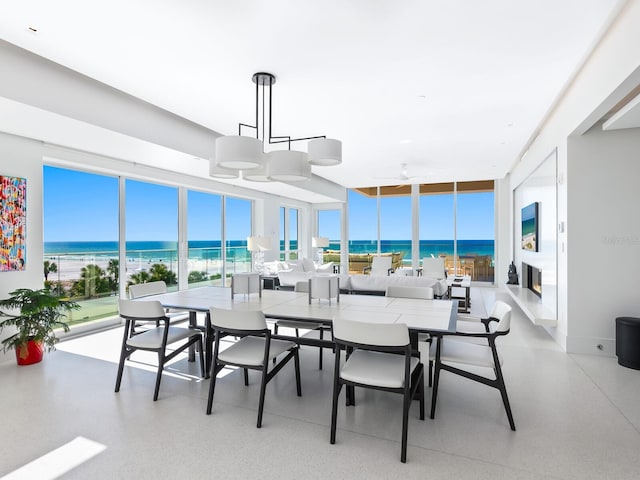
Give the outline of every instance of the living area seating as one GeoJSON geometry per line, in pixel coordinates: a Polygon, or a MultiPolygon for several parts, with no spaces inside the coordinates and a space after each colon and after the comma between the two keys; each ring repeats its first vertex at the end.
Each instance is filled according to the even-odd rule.
{"type": "Polygon", "coordinates": [[[430,278],[441,279],[446,278],[445,258],[441,257],[424,257],[422,261],[422,267],[417,270],[418,276],[422,276],[430,278]]]}
{"type": "Polygon", "coordinates": [[[344,320],[334,321],[335,361],[330,443],[335,445],[337,424],[338,398],[343,385],[347,386],[347,406],[355,406],[354,387],[362,387],[402,394],[404,398],[403,403],[401,451],[401,462],[406,462],[408,425],[408,416],[412,398],[420,399],[420,419],[424,421],[424,369],[418,358],[412,356],[408,329],[405,324],[383,324],[344,320]],[[340,359],[342,349],[352,350],[351,354],[347,354],[346,362],[342,366],[340,359]]]}
{"type": "Polygon", "coordinates": [[[262,288],[261,275],[258,273],[236,273],[232,275],[231,282],[231,295],[232,300],[236,294],[247,294],[257,293],[261,298],[262,294],[262,288]]]}
{"type": "MultiPolygon", "coordinates": [[[[441,370],[445,370],[450,372],[495,388],[500,391],[511,430],[516,431],[515,425],[508,398],[502,370],[502,359],[496,348],[496,337],[509,334],[510,328],[511,307],[503,302],[497,301],[492,310],[492,316],[480,322],[475,322],[476,326],[470,328],[480,330],[480,324],[484,328],[485,332],[459,331],[451,336],[438,336],[436,342],[431,348],[430,359],[434,361],[434,379],[431,408],[431,418],[434,419],[441,370]],[[474,368],[481,367],[492,369],[495,374],[495,379],[482,376],[453,365],[466,365],[474,368]],[[472,343],[463,339],[486,339],[487,344],[472,343]],[[495,327],[492,322],[496,322],[495,327]]],[[[462,329],[466,326],[461,321],[457,323],[462,329]]],[[[465,323],[474,324],[473,320],[465,323]]]]}
{"type": "Polygon", "coordinates": [[[371,265],[363,268],[362,272],[363,274],[378,275],[389,275],[393,272],[392,263],[392,258],[389,256],[373,256],[371,265]]]}

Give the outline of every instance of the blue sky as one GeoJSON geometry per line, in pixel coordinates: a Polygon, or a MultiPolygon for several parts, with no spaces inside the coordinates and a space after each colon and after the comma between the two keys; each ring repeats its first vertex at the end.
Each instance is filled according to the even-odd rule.
{"type": "MultiPolygon", "coordinates": [[[[44,241],[116,241],[118,237],[118,178],[50,167],[44,167],[44,241]]],[[[126,181],[127,206],[126,215],[127,240],[133,241],[158,240],[176,241],[178,228],[177,188],[130,180],[126,181]]],[[[493,204],[493,193],[458,194],[458,216],[457,233],[459,239],[494,239],[493,204]]],[[[188,197],[188,231],[190,240],[215,240],[220,238],[221,196],[189,190],[188,197]]],[[[420,239],[437,240],[453,238],[453,195],[429,195],[421,197],[420,239]]],[[[389,197],[381,199],[381,238],[388,240],[407,240],[411,238],[411,203],[409,197],[389,197]]],[[[369,240],[377,238],[376,200],[350,191],[349,196],[349,235],[351,240],[369,240]]],[[[227,211],[234,213],[227,216],[227,239],[244,239],[251,234],[251,201],[227,197],[227,211]]],[[[333,239],[339,239],[340,220],[338,210],[321,213],[320,234],[333,239]]]]}

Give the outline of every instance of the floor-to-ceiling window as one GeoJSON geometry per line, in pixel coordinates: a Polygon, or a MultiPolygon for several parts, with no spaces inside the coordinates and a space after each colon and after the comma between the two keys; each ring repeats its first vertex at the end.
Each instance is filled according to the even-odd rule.
{"type": "Polygon", "coordinates": [[[393,267],[411,266],[412,238],[412,220],[411,189],[409,185],[402,186],[380,187],[380,253],[393,255],[393,267]]]}
{"type": "Polygon", "coordinates": [[[322,249],[322,259],[324,263],[331,262],[339,266],[340,262],[341,236],[341,210],[318,210],[317,217],[318,224],[317,228],[318,236],[330,239],[328,247],[322,249]]]}
{"type": "Polygon", "coordinates": [[[222,285],[223,265],[222,246],[222,197],[219,195],[190,190],[187,193],[187,227],[188,249],[188,283],[189,287],[208,285],[222,285]]]}
{"type": "Polygon", "coordinates": [[[472,276],[472,280],[494,282],[494,277],[495,230],[494,223],[494,199],[493,182],[465,182],[457,184],[456,211],[456,229],[458,264],[459,273],[472,276]]]}
{"type": "Polygon", "coordinates": [[[300,224],[299,219],[299,211],[297,208],[280,206],[280,253],[279,258],[284,261],[289,260],[295,260],[299,258],[299,228],[300,224]]]}
{"type": "Polygon", "coordinates": [[[439,184],[428,184],[420,185],[419,214],[419,225],[420,259],[427,257],[445,257],[445,267],[448,273],[453,274],[455,245],[454,240],[455,209],[454,202],[453,183],[441,183],[439,184]]]}
{"type": "Polygon", "coordinates": [[[250,271],[252,263],[251,258],[251,253],[247,248],[247,238],[252,235],[252,201],[233,197],[225,197],[224,202],[224,217],[225,221],[224,228],[224,233],[226,257],[226,277],[225,285],[230,285],[230,277],[233,273],[250,271]]]}
{"type": "Polygon", "coordinates": [[[367,255],[371,256],[379,253],[378,212],[377,188],[370,189],[348,190],[348,226],[349,238],[348,242],[349,260],[349,264],[348,269],[350,273],[362,273],[363,268],[371,263],[367,255]]]}
{"type": "Polygon", "coordinates": [[[78,323],[108,317],[117,313],[117,297],[119,282],[118,178],[49,166],[44,166],[43,171],[43,206],[44,252],[43,266],[45,285],[62,296],[69,296],[81,305],[81,309],[70,313],[70,324],[78,323]]]}
{"type": "Polygon", "coordinates": [[[125,183],[125,204],[126,272],[128,285],[160,280],[164,281],[170,290],[177,290],[178,278],[178,189],[174,187],[127,179],[125,183]]]}
{"type": "MultiPolygon", "coordinates": [[[[494,278],[494,181],[477,181],[455,183],[421,184],[414,195],[420,195],[417,200],[419,211],[418,219],[419,257],[415,263],[426,257],[443,257],[448,274],[470,275],[473,280],[493,282],[494,278]]],[[[349,222],[349,270],[353,273],[359,273],[363,262],[376,253],[394,255],[394,267],[411,265],[412,255],[412,194],[410,185],[352,189],[348,194],[349,222]]]]}

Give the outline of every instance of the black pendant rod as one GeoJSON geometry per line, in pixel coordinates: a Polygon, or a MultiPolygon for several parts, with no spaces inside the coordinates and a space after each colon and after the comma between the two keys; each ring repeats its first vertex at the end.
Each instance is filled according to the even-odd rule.
{"type": "Polygon", "coordinates": [[[326,138],[326,135],[296,138],[292,138],[289,136],[273,136],[272,133],[272,87],[275,82],[275,76],[269,73],[261,72],[254,74],[252,79],[256,85],[255,118],[255,125],[239,123],[238,135],[241,135],[242,127],[252,128],[256,130],[256,138],[260,140],[259,121],[259,86],[262,85],[263,89],[262,101],[263,105],[262,137],[263,145],[265,140],[264,123],[265,109],[264,88],[266,83],[268,83],[269,89],[269,133],[268,144],[288,143],[288,148],[290,151],[292,142],[324,138],[326,138]]]}

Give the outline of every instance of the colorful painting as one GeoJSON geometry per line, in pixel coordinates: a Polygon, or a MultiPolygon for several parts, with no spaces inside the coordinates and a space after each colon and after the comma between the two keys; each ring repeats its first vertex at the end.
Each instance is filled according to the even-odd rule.
{"type": "Polygon", "coordinates": [[[537,252],[538,250],[538,202],[535,202],[521,209],[522,233],[522,249],[537,252]]]}
{"type": "Polygon", "coordinates": [[[0,175],[0,272],[25,270],[26,260],[26,178],[4,176],[0,175]]]}

